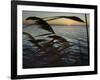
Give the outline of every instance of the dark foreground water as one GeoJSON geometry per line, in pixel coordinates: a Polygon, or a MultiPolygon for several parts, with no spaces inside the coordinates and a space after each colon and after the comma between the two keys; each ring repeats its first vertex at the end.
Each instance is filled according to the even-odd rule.
{"type": "MultiPolygon", "coordinates": [[[[49,67],[53,67],[57,66],[55,67],[66,66],[82,66],[89,65],[89,53],[88,46],[89,48],[88,44],[86,28],[85,26],[55,26],[53,25],[52,27],[56,34],[57,35],[58,35],[65,39],[67,41],[60,43],[55,41],[60,41],[58,40],[54,40],[53,43],[47,44],[45,44],[51,40],[53,39],[51,38],[47,38],[48,35],[46,36],[35,37],[38,35],[46,33],[50,33],[50,32],[43,30],[37,27],[32,27],[24,28],[23,31],[26,32],[30,33],[35,39],[43,39],[47,40],[39,43],[42,44],[43,48],[39,47],[33,42],[30,39],[27,35],[23,35],[23,68],[32,68],[49,67]],[[66,47],[63,48],[64,44],[65,45],[67,46],[66,47]],[[70,45],[72,46],[68,46],[66,45],[70,45]],[[60,47],[62,48],[59,48],[60,47]]],[[[51,33],[50,35],[52,35],[51,33]]]]}

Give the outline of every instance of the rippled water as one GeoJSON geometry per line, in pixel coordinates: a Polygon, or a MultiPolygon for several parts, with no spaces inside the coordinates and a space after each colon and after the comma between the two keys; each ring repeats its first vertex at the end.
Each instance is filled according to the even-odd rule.
{"type": "Polygon", "coordinates": [[[87,41],[87,36],[86,27],[84,26],[57,26],[59,25],[55,26],[53,25],[52,27],[56,33],[57,34],[71,39],[81,39],[87,41]]]}
{"type": "MultiPolygon", "coordinates": [[[[52,27],[56,34],[64,38],[68,41],[70,41],[68,42],[74,46],[72,46],[63,50],[63,51],[57,54],[62,54],[59,60],[60,61],[58,61],[53,64],[54,63],[50,64],[47,62],[52,59],[53,59],[53,55],[54,57],[54,58],[58,56],[59,55],[57,55],[52,52],[54,54],[51,54],[52,49],[53,50],[54,50],[52,47],[51,51],[49,51],[48,50],[48,54],[47,56],[39,57],[41,55],[38,53],[42,53],[44,52],[39,52],[39,49],[35,46],[33,45],[35,44],[30,43],[26,37],[24,35],[23,38],[23,68],[31,68],[36,67],[34,68],[40,67],[61,66],[72,66],[77,65],[75,66],[82,65],[88,65],[89,63],[89,55],[88,50],[89,52],[88,48],[87,37],[86,27],[84,26],[64,26],[52,25],[52,27]],[[36,65],[36,60],[38,60],[38,61],[36,65]]],[[[22,30],[29,33],[33,36],[35,36],[46,33],[51,33],[40,28],[35,26],[34,29],[32,26],[30,27],[25,28],[22,30]]],[[[41,36],[40,38],[46,38],[42,36],[41,36]]]]}

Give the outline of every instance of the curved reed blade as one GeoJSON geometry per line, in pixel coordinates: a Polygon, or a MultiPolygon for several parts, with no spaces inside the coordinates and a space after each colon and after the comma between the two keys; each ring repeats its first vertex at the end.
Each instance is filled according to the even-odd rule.
{"type": "Polygon", "coordinates": [[[51,36],[47,36],[50,38],[56,39],[60,39],[62,41],[66,42],[68,41],[60,36],[54,35],[51,36]]]}
{"type": "Polygon", "coordinates": [[[46,33],[48,34],[42,34],[34,37],[46,36],[49,35],[53,34],[51,33],[46,33]]]}
{"type": "Polygon", "coordinates": [[[31,17],[26,18],[26,20],[31,20],[35,21],[33,20],[37,21],[34,23],[37,24],[41,26],[40,28],[44,29],[50,32],[55,33],[50,25],[44,20],[42,18],[36,17],[31,16],[31,17]]]}
{"type": "Polygon", "coordinates": [[[28,41],[31,41],[33,43],[37,43],[42,42],[47,40],[41,39],[37,39],[39,40],[33,40],[35,41],[31,40],[28,41]]]}
{"type": "Polygon", "coordinates": [[[49,21],[61,18],[66,18],[74,20],[80,22],[85,22],[83,20],[78,17],[74,16],[53,16],[55,17],[51,17],[49,20],[47,17],[43,18],[44,20],[49,21]]]}

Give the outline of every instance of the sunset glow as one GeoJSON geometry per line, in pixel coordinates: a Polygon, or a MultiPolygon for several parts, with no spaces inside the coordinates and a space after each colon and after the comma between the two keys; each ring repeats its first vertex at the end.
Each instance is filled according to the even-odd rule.
{"type": "Polygon", "coordinates": [[[48,22],[49,24],[62,25],[84,25],[84,23],[80,22],[74,20],[61,18],[62,19],[57,19],[49,21],[48,22]]]}

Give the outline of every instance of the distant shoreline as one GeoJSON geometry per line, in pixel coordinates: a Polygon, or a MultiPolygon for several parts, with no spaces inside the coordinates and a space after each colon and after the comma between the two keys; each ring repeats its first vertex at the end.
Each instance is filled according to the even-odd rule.
{"type": "MultiPolygon", "coordinates": [[[[64,24],[66,25],[58,24],[49,24],[52,26],[75,26],[73,27],[77,26],[81,26],[85,27],[87,25],[83,24],[85,25],[68,25],[64,24]]],[[[88,26],[89,26],[89,25],[88,24],[88,26]]]]}

